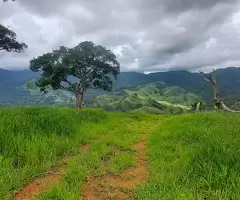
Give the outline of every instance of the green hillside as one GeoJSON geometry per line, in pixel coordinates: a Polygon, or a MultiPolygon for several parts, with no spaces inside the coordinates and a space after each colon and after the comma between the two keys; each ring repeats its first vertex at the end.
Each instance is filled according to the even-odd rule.
{"type": "Polygon", "coordinates": [[[121,111],[139,111],[144,110],[151,113],[161,113],[165,112],[174,113],[178,113],[190,110],[192,104],[199,101],[203,101],[202,99],[194,94],[188,92],[181,88],[177,86],[171,86],[161,82],[153,83],[136,87],[132,89],[127,89],[121,90],[115,93],[107,95],[102,95],[95,98],[91,106],[106,109],[104,110],[121,111]]]}
{"type": "Polygon", "coordinates": [[[178,116],[161,116],[142,114],[105,112],[96,109],[77,111],[73,109],[59,108],[1,108],[0,113],[0,200],[17,199],[28,199],[26,195],[33,195],[31,199],[41,200],[58,199],[69,199],[73,200],[97,198],[102,199],[113,199],[117,197],[121,199],[156,200],[160,199],[167,200],[176,200],[183,199],[190,200],[199,199],[227,200],[240,198],[240,158],[239,153],[240,141],[239,137],[240,129],[240,119],[239,115],[224,113],[211,113],[189,114],[178,116]],[[47,189],[42,190],[43,184],[38,180],[50,180],[47,184],[47,189]],[[40,190],[35,194],[33,186],[40,190]],[[32,190],[27,189],[30,185],[32,190]]]}

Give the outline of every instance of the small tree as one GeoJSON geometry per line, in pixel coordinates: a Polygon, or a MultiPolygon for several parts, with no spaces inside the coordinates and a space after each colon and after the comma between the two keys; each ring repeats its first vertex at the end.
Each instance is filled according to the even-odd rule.
{"type": "Polygon", "coordinates": [[[41,75],[40,79],[37,80],[36,84],[40,89],[42,91],[46,91],[47,86],[51,86],[54,90],[59,89],[64,89],[75,93],[76,97],[76,107],[81,108],[83,103],[84,93],[87,89],[91,88],[98,89],[102,89],[108,91],[112,90],[112,78],[117,78],[120,71],[120,65],[115,56],[111,51],[99,45],[95,45],[93,42],[85,41],[73,48],[68,49],[68,48],[61,46],[58,50],[54,50],[52,53],[48,53],[38,57],[30,61],[30,69],[33,71],[43,71],[41,75]]]}

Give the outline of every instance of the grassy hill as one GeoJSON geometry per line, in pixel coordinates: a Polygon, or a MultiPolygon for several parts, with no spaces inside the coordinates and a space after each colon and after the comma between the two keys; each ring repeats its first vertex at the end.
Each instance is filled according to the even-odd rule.
{"type": "MultiPolygon", "coordinates": [[[[30,185],[32,190],[42,184],[39,180],[52,180],[47,182],[47,190],[40,189],[34,199],[48,200],[53,199],[85,199],[87,194],[97,195],[98,198],[108,199],[115,198],[117,194],[123,199],[156,200],[160,199],[167,200],[219,199],[226,200],[240,198],[240,158],[239,153],[240,141],[239,137],[240,127],[240,119],[239,115],[224,113],[211,113],[189,114],[178,116],[161,116],[142,114],[105,112],[100,110],[87,110],[77,111],[73,109],[59,108],[0,108],[0,199],[6,200],[11,199],[17,199],[18,195],[26,195],[25,190],[30,185]]],[[[29,194],[33,193],[28,189],[29,194]]]]}
{"type": "Polygon", "coordinates": [[[106,109],[104,110],[121,111],[131,111],[129,110],[138,111],[143,111],[151,113],[161,113],[165,112],[174,113],[178,113],[190,110],[192,104],[198,101],[204,101],[200,97],[188,92],[181,88],[177,86],[171,86],[161,82],[153,83],[136,87],[137,88],[127,89],[121,90],[115,93],[107,95],[102,95],[95,98],[91,106],[106,109]]]}

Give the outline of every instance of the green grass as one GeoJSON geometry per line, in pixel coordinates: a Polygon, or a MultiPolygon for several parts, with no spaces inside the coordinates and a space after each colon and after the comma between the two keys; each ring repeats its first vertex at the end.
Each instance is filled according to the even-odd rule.
{"type": "Polygon", "coordinates": [[[100,128],[109,121],[108,117],[104,112],[97,110],[95,111],[91,110],[79,112],[69,109],[35,108],[6,108],[0,110],[0,156],[1,160],[0,165],[0,197],[4,197],[6,199],[15,191],[35,176],[43,172],[48,168],[56,164],[60,157],[64,155],[76,152],[80,144],[91,138],[91,134],[95,134],[98,132],[97,128],[100,128]]]}
{"type": "Polygon", "coordinates": [[[210,113],[202,113],[200,114],[191,114],[171,117],[164,121],[157,130],[155,130],[149,139],[148,145],[149,161],[151,178],[147,183],[136,189],[137,199],[146,200],[156,200],[160,199],[167,200],[200,200],[204,199],[211,200],[221,200],[240,199],[240,116],[232,114],[210,113]]]}
{"type": "Polygon", "coordinates": [[[43,195],[40,199],[51,199],[50,196],[56,196],[56,199],[79,199],[81,188],[81,181],[90,173],[103,174],[108,172],[117,174],[126,168],[135,164],[133,156],[132,144],[140,139],[140,133],[153,125],[157,119],[153,116],[141,114],[142,115],[127,113],[108,113],[101,110],[93,110],[89,109],[80,111],[74,109],[60,108],[2,108],[0,111],[0,199],[8,199],[24,185],[50,168],[58,168],[61,158],[65,155],[69,155],[76,154],[77,156],[68,163],[68,168],[61,181],[61,184],[56,186],[53,190],[43,195]],[[90,144],[90,152],[83,152],[78,149],[83,144],[90,144]],[[104,166],[109,162],[109,167],[104,166]]]}
{"type": "Polygon", "coordinates": [[[102,176],[109,173],[116,175],[128,168],[136,165],[135,151],[131,145],[141,140],[141,133],[145,133],[160,123],[159,127],[155,129],[148,139],[147,148],[149,159],[149,167],[150,177],[148,181],[134,190],[138,200],[146,200],[198,200],[202,199],[213,200],[221,200],[240,199],[240,115],[221,113],[202,113],[168,117],[144,114],[143,112],[129,113],[123,113],[105,112],[101,110],[89,109],[79,111],[65,108],[0,108],[0,199],[7,200],[24,185],[47,170],[59,167],[61,159],[66,155],[75,155],[72,159],[68,160],[65,172],[59,182],[48,191],[37,198],[43,200],[77,200],[81,199],[84,180],[90,175],[102,176]],[[78,148],[83,144],[89,144],[89,151],[85,152],[78,148]]]}
{"type": "Polygon", "coordinates": [[[85,177],[91,174],[99,176],[107,174],[114,174],[116,175],[122,172],[127,168],[136,165],[136,160],[134,154],[134,150],[131,145],[141,139],[140,133],[146,132],[151,127],[159,121],[155,116],[147,115],[141,115],[117,113],[108,113],[110,118],[114,119],[114,126],[101,134],[96,136],[90,143],[90,148],[89,152],[81,153],[70,162],[68,166],[68,173],[64,175],[59,184],[54,187],[49,191],[43,194],[38,198],[41,200],[47,200],[51,199],[64,200],[66,199],[77,200],[81,199],[82,191],[82,185],[85,177]]]}
{"type": "Polygon", "coordinates": [[[126,153],[123,153],[119,155],[113,158],[112,158],[111,162],[110,162],[108,167],[110,172],[115,174],[123,172],[126,168],[133,166],[136,166],[136,162],[137,162],[135,158],[130,155],[126,153]]]}

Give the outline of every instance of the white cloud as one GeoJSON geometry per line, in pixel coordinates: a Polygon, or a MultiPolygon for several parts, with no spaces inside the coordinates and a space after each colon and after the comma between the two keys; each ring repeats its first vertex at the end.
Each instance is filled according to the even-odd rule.
{"type": "Polygon", "coordinates": [[[0,52],[0,68],[4,68],[8,69],[15,68],[19,69],[28,67],[28,62],[34,57],[42,54],[51,51],[61,45],[71,47],[85,40],[91,40],[97,44],[101,44],[111,49],[118,57],[121,64],[121,71],[159,71],[171,69],[208,70],[211,68],[218,68],[232,66],[240,66],[240,33],[240,13],[239,0],[231,0],[227,1],[223,0],[171,0],[167,1],[163,0],[151,0],[147,1],[143,0],[98,0],[100,1],[88,0],[43,0],[39,1],[35,0],[19,0],[16,2],[0,3],[0,23],[8,26],[17,33],[19,41],[23,41],[28,44],[29,48],[25,53],[21,54],[0,52]]]}

